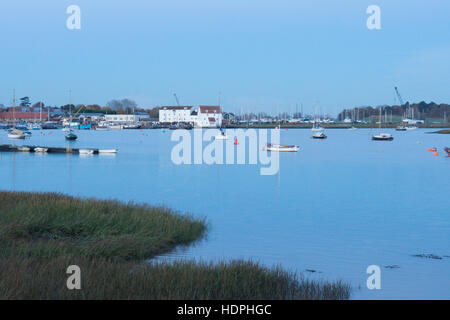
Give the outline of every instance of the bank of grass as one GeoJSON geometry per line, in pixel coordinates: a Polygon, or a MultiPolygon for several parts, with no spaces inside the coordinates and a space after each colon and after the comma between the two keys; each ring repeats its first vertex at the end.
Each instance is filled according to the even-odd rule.
{"type": "Polygon", "coordinates": [[[181,214],[166,208],[91,199],[81,199],[53,193],[32,193],[0,192],[0,299],[349,299],[351,286],[342,282],[312,281],[280,268],[268,268],[252,262],[243,260],[217,263],[210,263],[190,261],[160,262],[145,262],[145,259],[167,252],[179,245],[188,245],[204,236],[207,228],[204,220],[181,214]],[[70,265],[79,265],[82,275],[82,290],[68,290],[66,286],[67,277],[66,268],[70,265]]]}
{"type": "Polygon", "coordinates": [[[435,132],[430,132],[430,133],[445,134],[450,134],[450,129],[441,129],[443,130],[433,131],[435,132]]]}

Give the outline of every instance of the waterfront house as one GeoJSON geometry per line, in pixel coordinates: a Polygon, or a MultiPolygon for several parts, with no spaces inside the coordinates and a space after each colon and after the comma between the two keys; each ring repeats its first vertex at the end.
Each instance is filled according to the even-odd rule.
{"type": "Polygon", "coordinates": [[[196,126],[201,127],[222,127],[223,117],[222,111],[220,106],[199,106],[199,110],[196,121],[195,122],[196,126]]]}
{"type": "Polygon", "coordinates": [[[191,115],[192,106],[164,106],[159,109],[159,123],[189,123],[194,121],[191,115]]]}

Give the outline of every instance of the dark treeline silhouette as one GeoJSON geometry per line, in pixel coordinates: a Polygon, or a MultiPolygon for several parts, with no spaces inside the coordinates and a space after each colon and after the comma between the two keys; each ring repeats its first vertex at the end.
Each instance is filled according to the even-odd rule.
{"type": "Polygon", "coordinates": [[[344,109],[338,116],[338,120],[344,120],[346,117],[354,120],[360,119],[361,120],[370,117],[375,117],[379,115],[381,107],[383,115],[412,118],[423,120],[434,118],[435,119],[448,119],[450,112],[450,104],[437,104],[433,102],[427,103],[423,101],[422,102],[410,104],[408,102],[403,105],[384,105],[375,107],[369,106],[364,106],[351,109],[344,109]]]}

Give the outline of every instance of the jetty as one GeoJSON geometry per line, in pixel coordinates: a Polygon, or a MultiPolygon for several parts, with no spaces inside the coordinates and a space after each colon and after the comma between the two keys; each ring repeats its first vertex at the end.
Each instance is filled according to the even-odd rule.
{"type": "Polygon", "coordinates": [[[117,149],[111,149],[105,150],[93,148],[72,148],[68,146],[64,147],[55,147],[33,146],[25,145],[21,146],[11,145],[0,145],[0,152],[24,152],[25,149],[27,153],[28,152],[39,152],[44,149],[46,153],[70,154],[80,154],[80,150],[84,151],[85,150],[92,150],[92,154],[111,153],[117,153],[117,149]]]}

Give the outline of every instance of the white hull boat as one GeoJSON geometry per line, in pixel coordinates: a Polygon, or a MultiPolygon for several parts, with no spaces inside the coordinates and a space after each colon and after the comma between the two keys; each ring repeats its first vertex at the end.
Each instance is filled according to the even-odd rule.
{"type": "Polygon", "coordinates": [[[299,150],[299,146],[295,145],[285,145],[271,144],[267,144],[267,150],[273,152],[296,152],[299,150]]]}
{"type": "Polygon", "coordinates": [[[12,129],[12,130],[8,132],[8,138],[13,139],[25,139],[26,135],[24,131],[19,130],[15,129],[12,129]]]}
{"type": "Polygon", "coordinates": [[[82,155],[90,155],[94,153],[94,150],[90,149],[79,149],[79,154],[82,155]]]}
{"type": "Polygon", "coordinates": [[[385,133],[381,133],[377,135],[374,135],[372,138],[372,140],[379,141],[389,141],[393,140],[393,138],[392,134],[385,133]]]}
{"type": "Polygon", "coordinates": [[[99,154],[114,154],[118,152],[118,150],[116,149],[101,149],[97,152],[99,152],[99,154]]]}
{"type": "Polygon", "coordinates": [[[48,150],[48,148],[38,147],[34,149],[34,152],[37,153],[46,153],[48,150]]]}
{"type": "Polygon", "coordinates": [[[8,138],[13,139],[25,139],[26,135],[24,134],[9,133],[8,136],[8,138]]]}
{"type": "Polygon", "coordinates": [[[29,152],[30,150],[30,148],[25,146],[20,146],[22,147],[19,147],[16,149],[20,152],[29,152]]]}
{"type": "Polygon", "coordinates": [[[328,137],[321,131],[313,133],[312,138],[317,139],[325,139],[328,137]]]}

